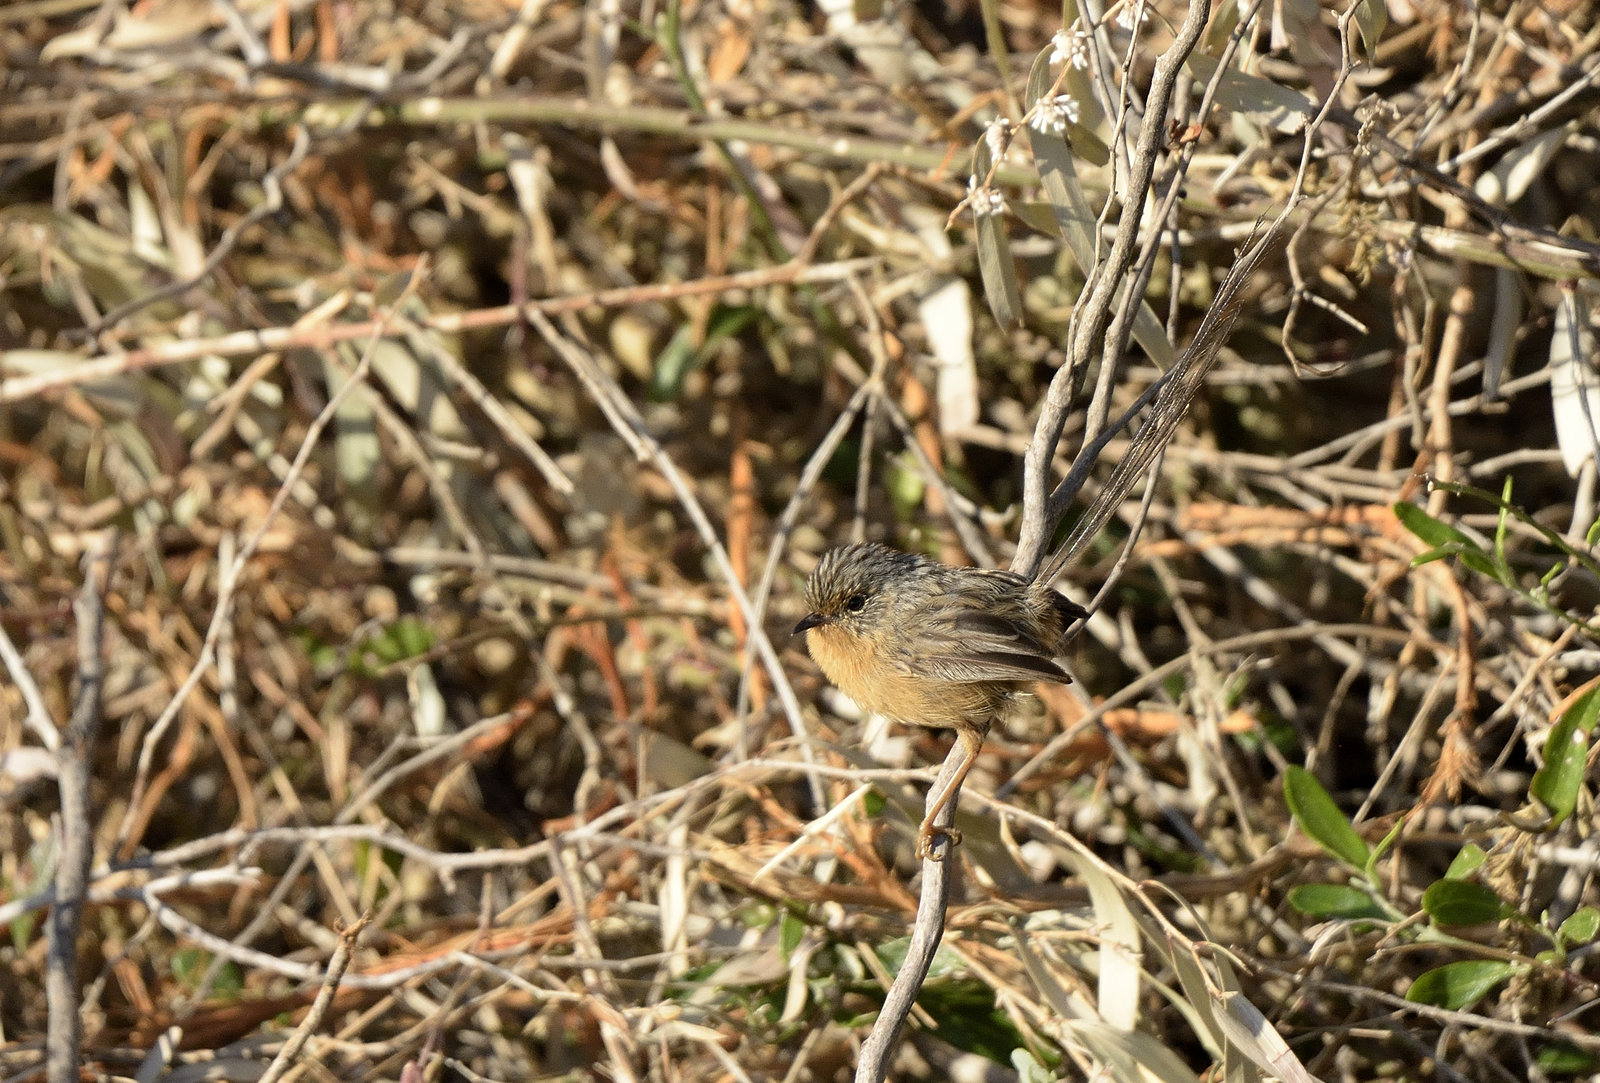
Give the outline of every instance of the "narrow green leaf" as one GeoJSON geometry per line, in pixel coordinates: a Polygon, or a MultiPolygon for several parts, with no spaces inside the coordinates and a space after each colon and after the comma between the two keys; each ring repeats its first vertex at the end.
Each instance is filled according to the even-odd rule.
{"type": "Polygon", "coordinates": [[[1504,570],[1497,564],[1492,556],[1476,547],[1461,550],[1457,555],[1470,570],[1509,586],[1512,585],[1506,576],[1504,570]]]}
{"type": "Polygon", "coordinates": [[[13,948],[19,954],[26,950],[33,938],[37,928],[37,919],[31,914],[24,914],[13,920],[8,927],[13,948]]]}
{"type": "Polygon", "coordinates": [[[922,503],[927,486],[924,476],[917,467],[915,460],[908,454],[894,461],[890,466],[885,477],[885,487],[898,516],[902,519],[908,518],[922,503]]]}
{"type": "Polygon", "coordinates": [[[1412,983],[1405,996],[1408,1001],[1441,1007],[1451,1010],[1461,1010],[1472,1004],[1518,972],[1520,968],[1510,963],[1488,960],[1468,960],[1448,964],[1422,974],[1412,983]]]}
{"type": "Polygon", "coordinates": [[[801,942],[805,932],[805,923],[794,913],[786,910],[780,920],[780,949],[784,958],[788,959],[801,942]]]}
{"type": "Polygon", "coordinates": [[[1430,549],[1412,560],[1412,568],[1450,556],[1459,558],[1470,570],[1510,586],[1509,573],[1496,562],[1492,555],[1466,534],[1432,516],[1415,504],[1402,502],[1392,505],[1397,517],[1405,527],[1422,540],[1430,545],[1430,549]]]}
{"type": "Polygon", "coordinates": [[[654,401],[669,402],[678,398],[682,392],[684,382],[690,373],[705,366],[724,341],[736,336],[760,317],[760,310],[752,306],[724,305],[714,309],[704,329],[703,340],[695,347],[695,329],[687,325],[680,328],[657,358],[651,376],[649,394],[654,401]]]}
{"type": "Polygon", "coordinates": [[[1104,127],[1105,116],[1095,92],[1089,71],[1070,64],[1061,69],[1053,70],[1051,60],[1054,50],[1053,44],[1039,53],[1029,74],[1025,99],[1030,107],[1046,94],[1065,93],[1078,104],[1078,120],[1066,123],[1065,142],[1070,145],[1075,156],[1098,168],[1106,165],[1110,157],[1109,149],[1097,133],[1104,127]]]}
{"type": "Polygon", "coordinates": [[[693,328],[686,324],[678,329],[656,358],[652,369],[649,392],[651,399],[657,402],[671,402],[678,396],[688,375],[700,361],[700,356],[693,344],[693,328]]]}
{"type": "MultiPolygon", "coordinates": [[[[1218,81],[1216,99],[1218,107],[1226,112],[1247,114],[1258,123],[1269,125],[1281,133],[1287,134],[1301,131],[1312,114],[1312,103],[1303,93],[1265,78],[1229,68],[1218,81]]],[[[1188,58],[1187,65],[1202,82],[1209,83],[1216,73],[1218,62],[1216,57],[1197,51],[1188,58]]]]}
{"type": "Polygon", "coordinates": [[[1332,855],[1357,869],[1365,869],[1370,853],[1367,843],[1358,835],[1327,792],[1310,772],[1299,766],[1290,766],[1285,773],[1284,793],[1291,812],[1303,831],[1332,855]]]}
{"type": "Polygon", "coordinates": [[[1384,0],[1358,0],[1353,10],[1354,20],[1361,37],[1368,64],[1376,65],[1378,44],[1387,24],[1387,8],[1384,0]]]}
{"type": "Polygon", "coordinates": [[[1325,883],[1298,885],[1289,892],[1288,901],[1296,911],[1315,918],[1356,920],[1361,919],[1383,920],[1388,916],[1367,893],[1353,886],[1325,883]]]}
{"type": "Polygon", "coordinates": [[[1509,909],[1491,889],[1472,881],[1445,878],[1435,882],[1425,890],[1422,900],[1423,909],[1438,924],[1452,926],[1472,925],[1499,920],[1509,909]]]}
{"type": "Polygon", "coordinates": [[[1376,880],[1374,867],[1392,847],[1398,840],[1406,825],[1406,816],[1400,815],[1394,822],[1388,831],[1371,850],[1365,872],[1369,880],[1376,880]]]}
{"type": "Polygon", "coordinates": [[[1577,697],[1551,730],[1544,748],[1545,763],[1535,774],[1530,787],[1530,794],[1546,806],[1551,818],[1549,829],[1557,827],[1574,812],[1586,769],[1589,740],[1600,712],[1600,683],[1596,683],[1577,697]]]}
{"type": "Polygon", "coordinates": [[[1509,567],[1506,551],[1506,542],[1512,520],[1511,510],[1513,506],[1512,501],[1513,481],[1509,474],[1503,483],[1496,519],[1496,528],[1493,549],[1495,561],[1499,567],[1509,567]]]}
{"type": "Polygon", "coordinates": [[[1466,534],[1434,517],[1418,505],[1408,502],[1398,502],[1392,506],[1398,521],[1426,544],[1435,548],[1443,548],[1451,545],[1472,546],[1472,541],[1466,534]]]}
{"type": "Polygon", "coordinates": [[[976,240],[979,265],[986,299],[997,323],[1003,328],[1010,329],[1020,324],[1022,312],[1021,298],[1003,215],[979,212],[975,209],[976,240]]]}
{"type": "Polygon", "coordinates": [[[972,175],[976,190],[969,192],[969,212],[973,217],[979,266],[986,300],[997,323],[1003,328],[1012,328],[1021,321],[1022,303],[1006,226],[1006,208],[997,191],[986,185],[995,162],[987,134],[975,143],[972,159],[972,175]]]}

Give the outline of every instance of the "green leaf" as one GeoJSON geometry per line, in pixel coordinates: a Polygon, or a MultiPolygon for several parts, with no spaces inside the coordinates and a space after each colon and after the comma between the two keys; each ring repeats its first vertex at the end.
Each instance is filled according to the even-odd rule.
{"type": "Polygon", "coordinates": [[[1303,831],[1332,855],[1357,869],[1365,869],[1370,853],[1368,846],[1355,831],[1327,792],[1310,772],[1299,766],[1290,766],[1284,774],[1284,793],[1291,812],[1303,831]]]}
{"type": "Polygon", "coordinates": [[[1557,932],[1557,937],[1564,946],[1576,946],[1591,943],[1600,933],[1600,911],[1590,905],[1581,908],[1570,916],[1562,923],[1557,932]]]}
{"type": "Polygon", "coordinates": [[[1540,1049],[1536,1055],[1536,1063],[1545,1073],[1564,1075],[1589,1075],[1600,1067],[1600,1059],[1593,1054],[1562,1042],[1558,1042],[1540,1049]]]}
{"type": "Polygon", "coordinates": [[[1585,775],[1589,738],[1600,715],[1600,681],[1577,697],[1551,730],[1544,748],[1545,762],[1534,775],[1530,788],[1531,795],[1545,805],[1551,818],[1548,828],[1552,830],[1570,816],[1576,807],[1579,791],[1585,775]]]}
{"type": "Polygon", "coordinates": [[[1474,543],[1466,534],[1432,516],[1419,506],[1409,502],[1399,502],[1391,506],[1399,522],[1430,547],[1441,549],[1454,545],[1470,546],[1474,543]]]}
{"type": "Polygon", "coordinates": [[[1422,900],[1423,909],[1436,922],[1442,925],[1461,926],[1499,920],[1509,909],[1500,897],[1489,888],[1471,881],[1447,878],[1435,882],[1425,890],[1422,900]]]}
{"type": "Polygon", "coordinates": [[[22,953],[32,941],[37,930],[38,923],[36,917],[30,913],[26,913],[19,916],[10,923],[9,930],[13,948],[18,954],[22,953]]]}
{"type": "Polygon", "coordinates": [[[1456,554],[1457,550],[1453,548],[1432,548],[1412,558],[1409,566],[1416,568],[1436,561],[1448,559],[1456,554]]]}
{"type": "MultiPolygon", "coordinates": [[[[1229,68],[1217,82],[1216,103],[1225,112],[1246,114],[1259,124],[1269,125],[1284,135],[1301,131],[1313,113],[1312,102],[1302,93],[1268,79],[1229,68]]],[[[1197,51],[1190,55],[1187,65],[1203,83],[1211,83],[1219,63],[1216,57],[1197,51]]]]}
{"type": "Polygon", "coordinates": [[[174,952],[168,962],[169,970],[179,983],[188,986],[192,985],[209,960],[209,956],[199,948],[185,947],[174,952]]]}
{"type": "Polygon", "coordinates": [[[658,402],[669,402],[677,397],[687,376],[699,362],[700,356],[694,345],[694,329],[687,324],[679,327],[657,357],[652,368],[649,392],[651,399],[658,402]]]}
{"type": "Polygon", "coordinates": [[[1353,10],[1354,20],[1361,37],[1368,64],[1376,64],[1378,44],[1387,23],[1387,9],[1385,0],[1358,0],[1353,10]]]}
{"type": "Polygon", "coordinates": [[[771,904],[751,902],[738,908],[734,913],[734,918],[748,928],[763,931],[769,928],[780,915],[771,904]]]}
{"type": "Polygon", "coordinates": [[[787,959],[802,941],[806,927],[804,922],[791,911],[786,910],[783,914],[780,923],[780,947],[782,955],[787,959]]]}
{"type": "Polygon", "coordinates": [[[1405,815],[1398,816],[1389,830],[1371,850],[1365,871],[1369,879],[1376,880],[1374,867],[1399,839],[1406,824],[1405,815]]]}
{"type": "Polygon", "coordinates": [[[1490,554],[1468,535],[1432,516],[1419,506],[1408,502],[1399,502],[1392,506],[1399,522],[1431,548],[1411,561],[1413,567],[1452,556],[1460,558],[1465,565],[1474,571],[1499,581],[1505,581],[1505,576],[1490,554]]]}
{"type": "Polygon", "coordinates": [[[238,1000],[242,995],[245,988],[244,975],[238,964],[228,960],[218,970],[211,987],[211,997],[224,1001],[238,1000]]]}
{"type": "Polygon", "coordinates": [[[939,1039],[963,1051],[974,1053],[1001,1064],[1009,1064],[1011,1051],[1026,1044],[1006,1013],[995,1005],[994,991],[983,982],[971,979],[934,982],[924,986],[916,1002],[937,1022],[939,1039]]]}
{"type": "Polygon", "coordinates": [[[434,636],[430,628],[419,619],[408,617],[397,621],[393,627],[393,638],[396,646],[404,658],[417,657],[431,650],[434,644],[434,636]]]}
{"type": "Polygon", "coordinates": [[[1473,571],[1509,586],[1513,585],[1511,578],[1492,556],[1475,545],[1469,548],[1459,550],[1456,554],[1463,564],[1473,571]]]}
{"type": "MultiPolygon", "coordinates": [[[[929,982],[952,975],[966,972],[965,958],[946,944],[936,950],[928,972],[929,982]]],[[[910,937],[899,937],[880,944],[876,949],[876,954],[888,973],[896,975],[906,959],[910,943],[910,937]]]]}
{"type": "Polygon", "coordinates": [[[1054,1083],[1057,1077],[1055,1073],[1043,1065],[1025,1048],[1018,1048],[1011,1051],[1011,1061],[1018,1083],[1054,1083]]]}
{"type": "Polygon", "coordinates": [[[1476,872],[1485,862],[1487,855],[1482,848],[1473,843],[1466,843],[1461,849],[1451,863],[1445,874],[1447,879],[1464,879],[1476,872]]]}
{"type": "Polygon", "coordinates": [[[1298,885],[1289,892],[1288,901],[1296,911],[1312,917],[1324,919],[1334,918],[1354,920],[1361,919],[1385,920],[1387,915],[1368,893],[1352,886],[1326,883],[1298,885]]]}
{"type": "Polygon", "coordinates": [[[1065,93],[1079,105],[1079,120],[1066,122],[1065,133],[1043,132],[1030,125],[1030,140],[1038,133],[1047,136],[1050,140],[1070,146],[1073,156],[1097,168],[1106,165],[1110,159],[1110,150],[1096,132],[1104,126],[1105,115],[1100,105],[1089,71],[1070,64],[1054,70],[1051,61],[1054,50],[1053,44],[1038,54],[1030,71],[1024,97],[1030,107],[1048,94],[1065,93]]]}
{"type": "Polygon", "coordinates": [[[989,201],[999,193],[987,186],[996,162],[986,133],[974,146],[972,161],[972,184],[976,190],[969,190],[969,211],[973,218],[979,267],[986,299],[996,321],[1003,328],[1009,329],[1020,323],[1023,309],[1006,224],[1006,211],[990,205],[989,201]]]}
{"type": "Polygon", "coordinates": [[[885,478],[885,487],[899,519],[908,519],[922,503],[927,487],[923,475],[916,467],[915,460],[908,454],[896,459],[888,469],[885,478]]]}
{"type": "Polygon", "coordinates": [[[371,658],[360,658],[356,667],[360,670],[371,670],[387,667],[426,654],[435,644],[433,632],[419,618],[402,616],[385,626],[365,641],[357,655],[370,654],[371,658]]]}
{"type": "Polygon", "coordinates": [[[1009,329],[1020,324],[1022,312],[1021,297],[1003,214],[989,213],[978,206],[974,206],[978,260],[986,298],[996,321],[1002,328],[1009,329]]]}
{"type": "Polygon", "coordinates": [[[739,334],[759,317],[760,310],[751,306],[718,306],[711,313],[704,331],[704,340],[695,346],[697,327],[682,325],[657,357],[651,373],[649,395],[653,401],[668,402],[676,400],[682,393],[683,385],[689,374],[705,365],[724,341],[739,334]]]}
{"type": "MultiPolygon", "coordinates": [[[[193,947],[178,950],[169,960],[169,968],[175,979],[186,988],[191,990],[196,987],[214,960],[213,954],[193,947]]],[[[236,963],[226,960],[218,970],[211,987],[211,995],[221,1000],[237,1000],[244,986],[242,973],[236,963]]]]}
{"type": "Polygon", "coordinates": [[[1510,963],[1488,960],[1468,960],[1448,964],[1422,974],[1413,982],[1406,994],[1407,1001],[1457,1010],[1466,1008],[1518,972],[1520,968],[1510,963]]]}

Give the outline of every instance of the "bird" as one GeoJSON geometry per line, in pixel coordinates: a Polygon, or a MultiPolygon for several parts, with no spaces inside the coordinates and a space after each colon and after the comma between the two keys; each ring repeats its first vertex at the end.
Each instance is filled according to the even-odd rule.
{"type": "Polygon", "coordinates": [[[869,541],[840,547],[825,553],[809,577],[804,591],[808,613],[795,626],[794,635],[804,634],[809,652],[828,679],[866,710],[904,724],[955,730],[963,749],[963,761],[927,813],[918,831],[918,857],[935,855],[934,840],[947,834],[957,843],[960,834],[933,826],[934,820],[954,796],[975,761],[991,724],[1013,696],[1040,680],[1065,685],[1073,680],[1058,661],[1068,626],[1087,617],[1087,611],[1055,590],[1046,579],[1031,579],[1010,571],[959,567],[869,541]]]}

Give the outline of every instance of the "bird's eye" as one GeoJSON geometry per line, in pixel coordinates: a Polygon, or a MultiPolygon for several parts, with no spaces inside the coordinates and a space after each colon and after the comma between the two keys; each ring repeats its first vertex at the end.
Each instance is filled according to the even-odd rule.
{"type": "Polygon", "coordinates": [[[854,594],[847,598],[844,604],[846,611],[853,613],[860,612],[866,605],[866,597],[862,594],[854,594]]]}

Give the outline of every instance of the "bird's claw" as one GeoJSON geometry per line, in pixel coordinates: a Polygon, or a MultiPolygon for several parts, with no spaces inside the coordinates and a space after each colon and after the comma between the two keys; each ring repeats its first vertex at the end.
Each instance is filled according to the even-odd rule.
{"type": "Polygon", "coordinates": [[[960,844],[962,836],[960,831],[954,827],[946,828],[937,826],[925,820],[920,827],[918,835],[917,858],[921,860],[929,860],[942,861],[951,848],[960,844]],[[949,848],[937,847],[937,840],[948,840],[949,848]]]}

